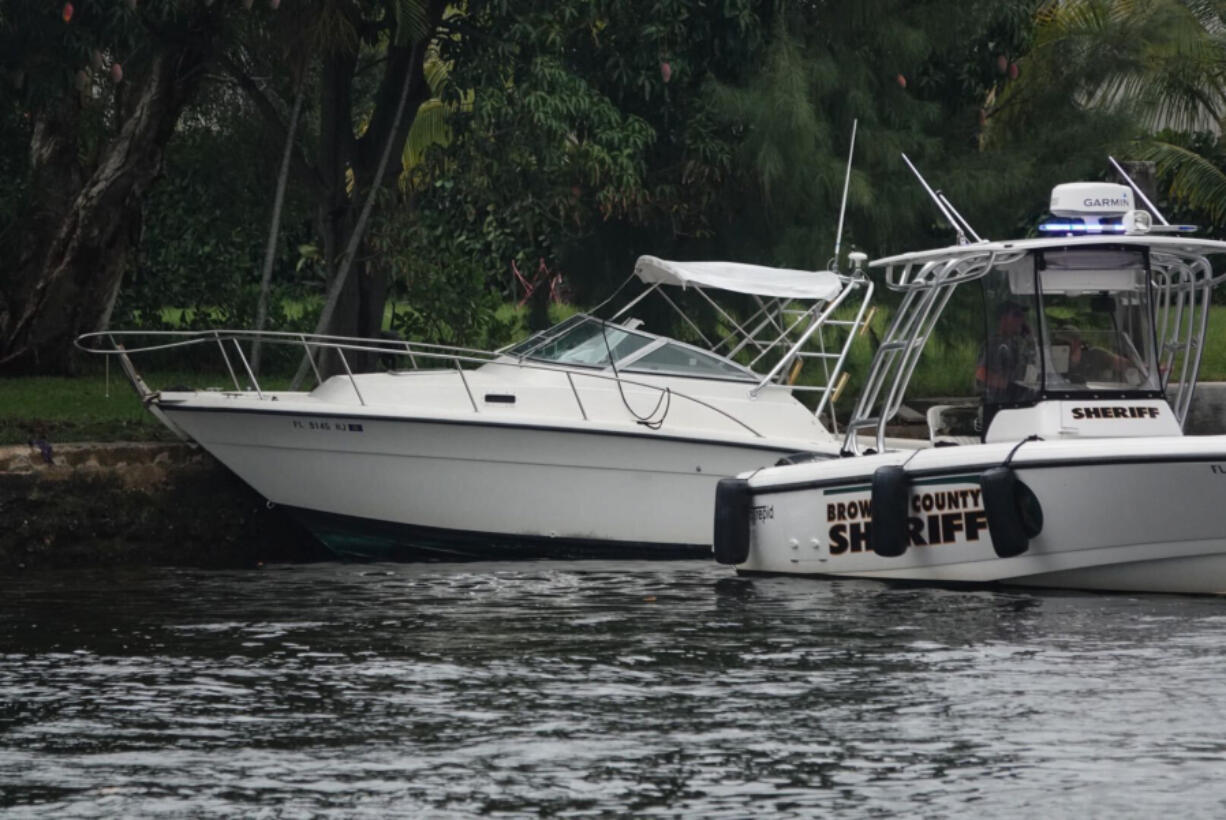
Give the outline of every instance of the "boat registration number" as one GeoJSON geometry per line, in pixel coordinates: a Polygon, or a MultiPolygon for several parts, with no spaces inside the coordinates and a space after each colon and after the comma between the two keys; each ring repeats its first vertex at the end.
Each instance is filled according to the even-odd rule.
{"type": "Polygon", "coordinates": [[[363,432],[363,424],[331,420],[295,419],[291,419],[291,427],[297,430],[335,432],[363,432]]]}

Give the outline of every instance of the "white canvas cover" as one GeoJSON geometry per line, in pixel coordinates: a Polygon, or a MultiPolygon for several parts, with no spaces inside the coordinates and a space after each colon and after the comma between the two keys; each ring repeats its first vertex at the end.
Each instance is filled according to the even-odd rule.
{"type": "Polygon", "coordinates": [[[707,287],[746,294],[774,297],[815,300],[831,300],[842,290],[842,283],[837,275],[829,271],[804,271],[722,261],[688,262],[671,261],[644,255],[636,261],[635,273],[644,283],[659,283],[679,286],[683,288],[690,286],[707,287]]]}

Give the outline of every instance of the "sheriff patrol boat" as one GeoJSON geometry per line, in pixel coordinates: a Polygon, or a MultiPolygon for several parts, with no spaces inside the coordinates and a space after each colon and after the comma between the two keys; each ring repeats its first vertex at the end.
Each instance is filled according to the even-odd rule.
{"type": "Polygon", "coordinates": [[[889,288],[902,294],[901,303],[882,341],[845,434],[842,459],[781,465],[722,481],[717,489],[715,543],[716,559],[744,573],[844,576],[939,583],[1003,584],[1103,590],[1184,593],[1226,593],[1226,436],[1183,436],[1203,349],[1211,291],[1222,280],[1209,261],[1226,252],[1226,243],[1188,237],[1186,226],[1172,226],[1133,205],[1140,189],[1106,182],[1057,185],[1039,238],[1000,242],[982,241],[942,195],[928,191],[964,240],[955,246],[875,260],[889,288]],[[985,336],[974,374],[979,396],[972,407],[939,406],[929,409],[929,448],[894,449],[884,435],[940,314],[958,287],[977,287],[983,292],[985,336]]]}

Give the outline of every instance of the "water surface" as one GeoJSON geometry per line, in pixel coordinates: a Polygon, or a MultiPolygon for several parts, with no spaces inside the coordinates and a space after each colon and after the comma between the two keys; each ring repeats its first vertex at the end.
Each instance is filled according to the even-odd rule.
{"type": "Polygon", "coordinates": [[[25,574],[0,581],[0,810],[12,817],[177,815],[354,816],[806,816],[837,811],[842,816],[1219,817],[1226,811],[1226,601],[1206,598],[887,587],[876,582],[733,578],[725,568],[705,563],[541,562],[521,563],[275,566],[256,571],[156,570],[25,574]]]}

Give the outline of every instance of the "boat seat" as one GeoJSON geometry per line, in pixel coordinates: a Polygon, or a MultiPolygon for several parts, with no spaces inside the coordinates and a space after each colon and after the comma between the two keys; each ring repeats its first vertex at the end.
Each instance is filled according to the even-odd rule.
{"type": "Polygon", "coordinates": [[[979,404],[963,404],[959,405],[941,404],[929,408],[926,415],[931,442],[935,446],[962,445],[983,443],[981,435],[974,430],[979,412],[979,404]]]}

